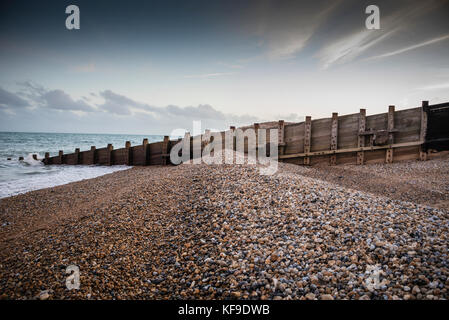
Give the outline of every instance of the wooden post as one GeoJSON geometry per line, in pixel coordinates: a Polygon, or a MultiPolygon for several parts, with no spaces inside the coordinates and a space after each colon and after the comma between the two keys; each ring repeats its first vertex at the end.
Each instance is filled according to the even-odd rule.
{"type": "Polygon", "coordinates": [[[422,161],[426,161],[427,159],[427,150],[426,143],[427,121],[427,116],[428,118],[427,111],[429,103],[428,101],[422,101],[421,116],[421,123],[420,138],[421,142],[420,149],[420,160],[422,161]]]}
{"type": "Polygon", "coordinates": [[[131,143],[130,141],[126,141],[125,143],[125,147],[127,155],[126,163],[125,163],[126,165],[131,166],[132,164],[132,156],[131,147],[131,143]]]}
{"type": "Polygon", "coordinates": [[[108,160],[107,165],[112,165],[113,162],[112,159],[113,161],[112,156],[112,152],[113,148],[112,144],[108,144],[107,147],[108,156],[108,160]]]}
{"type": "MultiPolygon", "coordinates": [[[[311,150],[311,133],[312,127],[311,116],[306,116],[305,124],[304,143],[304,151],[305,153],[309,153],[311,150]]],[[[310,157],[304,157],[304,165],[310,165],[310,157]]]]}
{"type": "MultiPolygon", "coordinates": [[[[391,105],[389,106],[388,115],[388,144],[393,144],[394,142],[394,137],[393,133],[394,127],[394,118],[395,106],[391,105]]],[[[393,161],[393,148],[388,148],[386,151],[386,163],[392,163],[393,161]]]]}
{"type": "MultiPolygon", "coordinates": [[[[285,125],[284,120],[279,120],[278,125],[278,147],[279,155],[283,155],[285,152],[285,125]]],[[[270,142],[271,144],[271,141],[270,142]]]]}
{"type": "Polygon", "coordinates": [[[234,151],[236,151],[236,136],[235,138],[234,134],[236,127],[234,126],[230,126],[230,130],[232,133],[233,140],[232,149],[234,151]]]}
{"type": "Polygon", "coordinates": [[[209,129],[205,129],[204,137],[201,138],[202,142],[202,148],[201,153],[203,150],[203,148],[211,142],[211,130],[209,129]]]}
{"type": "Polygon", "coordinates": [[[164,136],[164,138],[162,146],[162,163],[163,165],[167,165],[168,164],[168,160],[170,155],[169,154],[169,136],[164,136]]]}
{"type": "Polygon", "coordinates": [[[59,160],[59,164],[63,164],[63,151],[61,150],[59,150],[58,156],[59,160]]]}
{"type": "MultiPolygon", "coordinates": [[[[358,147],[364,147],[365,145],[365,136],[361,135],[364,131],[365,133],[366,125],[366,109],[360,109],[359,120],[359,130],[358,143],[358,147]]],[[[361,152],[357,152],[357,164],[359,165],[363,165],[364,163],[364,151],[359,151],[361,152]]]]}
{"type": "Polygon", "coordinates": [[[91,146],[92,156],[92,163],[95,164],[98,162],[97,155],[96,147],[95,146],[91,146]]]}
{"type": "Polygon", "coordinates": [[[45,152],[45,158],[44,163],[47,165],[51,164],[50,163],[50,156],[49,152],[45,152]]]}
{"type": "Polygon", "coordinates": [[[75,159],[76,157],[75,163],[76,165],[80,164],[80,150],[81,149],[77,148],[75,150],[75,159]]]}
{"type": "Polygon", "coordinates": [[[150,157],[148,143],[148,139],[146,138],[144,138],[142,143],[143,147],[144,159],[144,166],[149,165],[150,157]]]}
{"type": "MultiPolygon", "coordinates": [[[[258,142],[259,132],[260,124],[258,123],[254,123],[255,139],[255,151],[256,159],[258,159],[258,148],[259,150],[258,142]]],[[[248,147],[248,153],[249,151],[249,145],[248,147]]],[[[248,142],[249,144],[249,139],[248,142]]]]}
{"type": "MultiPolygon", "coordinates": [[[[331,138],[330,150],[337,150],[337,146],[338,128],[338,113],[333,113],[332,116],[331,138]]],[[[337,158],[336,154],[334,154],[330,156],[330,165],[336,165],[337,161],[336,162],[337,158]]]]}

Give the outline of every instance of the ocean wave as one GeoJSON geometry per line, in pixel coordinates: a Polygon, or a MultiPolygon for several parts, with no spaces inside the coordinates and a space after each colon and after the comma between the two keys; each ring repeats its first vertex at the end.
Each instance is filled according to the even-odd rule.
{"type": "Polygon", "coordinates": [[[53,166],[42,166],[42,172],[47,174],[38,174],[37,171],[28,172],[28,174],[22,173],[19,179],[0,181],[0,198],[3,198],[20,194],[35,190],[52,187],[86,179],[89,179],[118,171],[125,170],[131,168],[130,166],[78,166],[57,166],[57,170],[51,170],[53,166]]]}

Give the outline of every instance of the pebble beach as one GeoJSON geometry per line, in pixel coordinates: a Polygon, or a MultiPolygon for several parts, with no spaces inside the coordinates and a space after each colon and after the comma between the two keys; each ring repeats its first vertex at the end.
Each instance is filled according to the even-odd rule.
{"type": "Polygon", "coordinates": [[[449,295],[449,157],[421,162],[409,162],[376,165],[311,168],[282,163],[274,175],[261,175],[254,165],[195,165],[136,167],[95,178],[46,189],[38,190],[0,200],[0,296],[4,299],[219,299],[381,300],[447,299],[449,295]],[[80,271],[80,290],[67,290],[65,269],[70,265],[77,265],[80,271]]]}

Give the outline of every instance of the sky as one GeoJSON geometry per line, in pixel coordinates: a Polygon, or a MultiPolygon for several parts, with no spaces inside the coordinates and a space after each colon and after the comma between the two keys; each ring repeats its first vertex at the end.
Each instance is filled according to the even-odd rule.
{"type": "Polygon", "coordinates": [[[236,1],[169,1],[98,1],[45,1],[1,0],[0,5],[0,131],[43,132],[166,134],[177,128],[192,128],[192,121],[202,121],[202,127],[221,130],[233,125],[243,125],[271,120],[300,121],[309,114],[313,118],[330,117],[333,111],[341,115],[355,113],[364,107],[371,114],[386,112],[389,105],[395,105],[397,110],[420,106],[422,100],[429,100],[431,104],[449,101],[449,0],[413,1],[409,0],[381,1],[345,0],[284,1],[278,0],[236,1]],[[80,30],[67,30],[66,25],[66,6],[78,5],[80,12],[80,30]],[[366,29],[365,22],[369,15],[364,11],[368,5],[378,5],[380,12],[380,30],[366,29]]]}

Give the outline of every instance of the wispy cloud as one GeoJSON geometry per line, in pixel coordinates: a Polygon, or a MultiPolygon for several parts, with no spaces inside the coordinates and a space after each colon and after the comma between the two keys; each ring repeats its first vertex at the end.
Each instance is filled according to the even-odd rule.
{"type": "Polygon", "coordinates": [[[264,56],[273,59],[287,59],[294,58],[301,50],[305,48],[309,40],[320,26],[324,23],[341,1],[335,1],[317,0],[317,1],[305,3],[300,1],[260,1],[250,14],[247,29],[249,33],[254,35],[260,39],[258,46],[264,50],[264,56]]]}
{"type": "Polygon", "coordinates": [[[426,46],[443,41],[449,39],[449,34],[446,34],[446,35],[439,37],[410,46],[400,49],[387,53],[371,57],[366,60],[369,60],[383,58],[392,56],[404,53],[413,50],[426,46]]]}
{"type": "Polygon", "coordinates": [[[434,90],[449,89],[449,82],[445,83],[442,83],[429,85],[418,88],[420,90],[434,90]]]}
{"type": "MultiPolygon", "coordinates": [[[[431,0],[425,2],[423,1],[410,4],[407,8],[402,7],[388,15],[381,18],[381,30],[368,30],[364,27],[353,33],[339,37],[338,39],[323,47],[316,55],[321,62],[322,69],[326,69],[333,65],[344,64],[353,61],[364,54],[367,50],[396,35],[402,30],[412,27],[413,20],[439,7],[445,2],[443,1],[431,0]]],[[[431,43],[422,43],[405,48],[396,50],[383,56],[394,55],[426,45],[431,43]]],[[[432,39],[433,43],[445,39],[432,39]]]]}
{"type": "Polygon", "coordinates": [[[323,69],[326,69],[334,64],[341,64],[349,62],[355,59],[368,49],[391,36],[396,30],[385,33],[379,33],[368,30],[365,29],[342,39],[326,47],[318,53],[317,57],[321,60],[323,69]]]}

